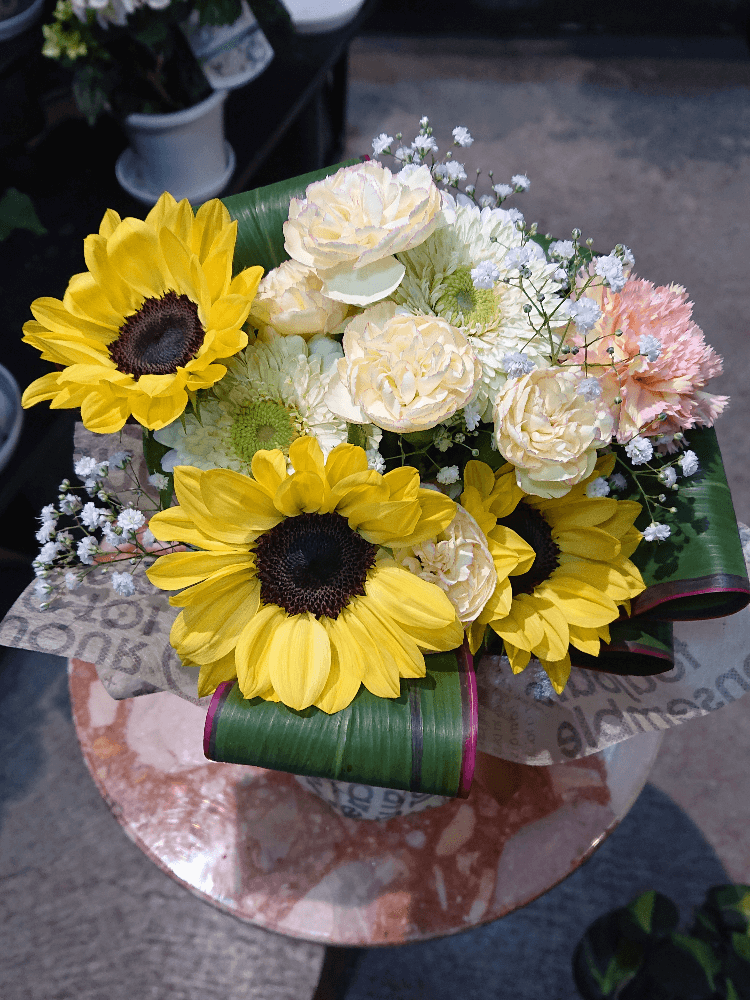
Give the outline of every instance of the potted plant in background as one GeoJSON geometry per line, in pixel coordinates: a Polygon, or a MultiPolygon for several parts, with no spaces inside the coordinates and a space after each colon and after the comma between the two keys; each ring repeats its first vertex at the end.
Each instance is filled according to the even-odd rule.
{"type": "Polygon", "coordinates": [[[122,188],[145,204],[154,204],[164,189],[198,203],[221,192],[234,170],[234,153],[224,137],[223,106],[229,89],[242,85],[261,73],[273,57],[273,50],[244,0],[58,0],[51,24],[44,25],[44,54],[71,69],[73,95],[80,111],[92,125],[102,112],[109,112],[122,123],[130,144],[117,161],[116,174],[122,188]]]}

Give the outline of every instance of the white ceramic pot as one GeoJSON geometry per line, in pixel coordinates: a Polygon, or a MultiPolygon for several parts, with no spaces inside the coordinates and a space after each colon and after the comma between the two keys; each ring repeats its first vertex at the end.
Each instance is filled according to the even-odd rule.
{"type": "Polygon", "coordinates": [[[297,775],[296,779],[304,788],[326,801],[337,813],[348,818],[375,820],[386,820],[411,814],[442,805],[453,800],[441,796],[383,788],[322,778],[297,775]]]}
{"type": "Polygon", "coordinates": [[[223,105],[229,91],[217,90],[202,102],[185,110],[163,114],[130,114],[123,123],[130,145],[117,160],[116,175],[119,183],[128,193],[146,205],[153,205],[164,191],[168,191],[178,200],[186,198],[195,205],[219,194],[229,181],[235,166],[234,152],[224,137],[223,105]]]}

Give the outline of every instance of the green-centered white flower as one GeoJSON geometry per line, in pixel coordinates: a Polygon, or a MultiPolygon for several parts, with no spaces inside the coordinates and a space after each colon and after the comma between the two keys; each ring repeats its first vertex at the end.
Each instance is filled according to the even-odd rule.
{"type": "MultiPolygon", "coordinates": [[[[253,457],[257,451],[280,449],[286,456],[293,441],[303,435],[315,437],[326,456],[337,445],[347,441],[347,423],[330,410],[324,399],[333,360],[342,354],[339,344],[325,337],[308,344],[302,337],[288,336],[266,343],[256,342],[227,363],[227,375],[216,387],[214,397],[202,403],[199,420],[193,413],[186,416],[184,425],[178,420],[154,434],[157,440],[171,449],[162,460],[164,471],[172,471],[176,465],[190,465],[199,469],[226,468],[249,474],[253,457]]],[[[367,448],[376,448],[381,434],[374,427],[367,439],[367,448]]]]}
{"type": "MultiPolygon", "coordinates": [[[[399,253],[398,258],[406,269],[402,282],[391,298],[411,312],[441,316],[466,336],[482,368],[473,406],[486,419],[490,419],[491,404],[496,392],[507,381],[502,359],[509,353],[523,352],[540,367],[548,367],[550,357],[556,354],[565,325],[563,320],[553,324],[551,336],[536,334],[523,307],[531,301],[518,286],[518,270],[510,268],[506,258],[508,251],[521,247],[522,235],[516,228],[513,214],[505,210],[458,205],[454,209],[448,201],[441,214],[439,226],[421,245],[399,253]],[[501,277],[491,289],[475,289],[470,272],[485,260],[494,263],[501,277]],[[505,277],[511,277],[512,283],[503,282],[505,277]]],[[[524,279],[525,286],[532,296],[543,294],[547,312],[554,310],[560,285],[553,277],[557,265],[547,264],[540,247],[539,258],[528,261],[530,277],[524,279]]]]}

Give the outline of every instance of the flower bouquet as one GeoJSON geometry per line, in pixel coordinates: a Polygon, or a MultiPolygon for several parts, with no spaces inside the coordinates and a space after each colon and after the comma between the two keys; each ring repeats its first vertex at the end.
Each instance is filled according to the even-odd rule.
{"type": "MultiPolygon", "coordinates": [[[[480,192],[451,154],[441,161],[428,120],[410,145],[381,134],[372,147],[394,167],[370,159],[192,208],[165,193],[143,222],[110,212],[84,244],[87,271],[72,278],[63,300],[37,299],[23,337],[58,368],[27,387],[22,403],[81,409],[79,487],[63,482],[58,502],[42,510],[35,591],[45,609],[66,603],[83,619],[91,587],[108,580],[117,595],[163,614],[170,591],[170,644],[209,702],[205,747],[210,758],[448,795],[468,795],[477,736],[477,698],[472,658],[487,655],[486,670],[533,671],[536,697],[562,697],[572,666],[626,675],[653,675],[673,667],[672,621],[725,616],[746,607],[750,593],[738,531],[712,425],[728,401],[706,387],[722,363],[692,320],[686,290],[637,278],[627,246],[598,257],[576,229],[567,241],[539,235],[506,200],[530,185],[524,174],[480,192]],[[142,425],[142,449],[133,444],[132,422],[142,425]]],[[[458,126],[453,146],[467,147],[472,137],[458,126]]],[[[157,636],[151,652],[169,656],[166,640],[157,636]]]]}

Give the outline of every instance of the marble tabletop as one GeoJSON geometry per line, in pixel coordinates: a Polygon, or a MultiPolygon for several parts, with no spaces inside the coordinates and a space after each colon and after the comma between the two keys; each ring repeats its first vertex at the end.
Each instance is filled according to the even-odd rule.
{"type": "Polygon", "coordinates": [[[470,797],[383,822],[345,818],[303,787],[289,774],[205,760],[201,740],[206,710],[165,692],[118,702],[110,698],[91,663],[69,660],[69,679],[75,724],[85,761],[99,790],[128,836],[164,871],[202,898],[237,917],[281,933],[321,943],[366,946],[422,940],[452,934],[506,915],[550,889],[582,863],[624,816],[640,792],[658,750],[661,733],[646,733],[589,757],[547,767],[521,765],[481,755],[470,797]]]}

